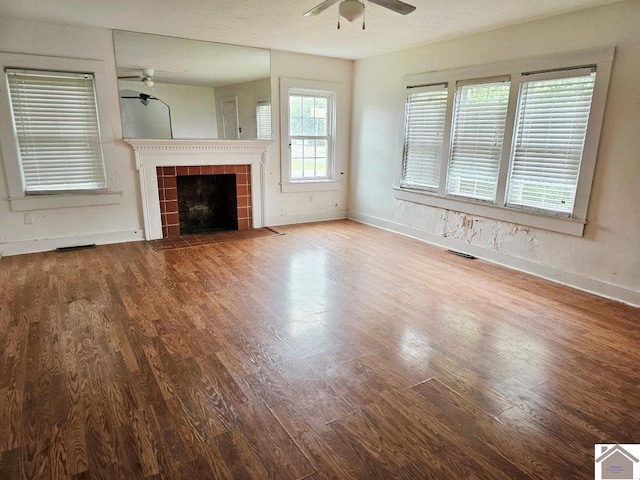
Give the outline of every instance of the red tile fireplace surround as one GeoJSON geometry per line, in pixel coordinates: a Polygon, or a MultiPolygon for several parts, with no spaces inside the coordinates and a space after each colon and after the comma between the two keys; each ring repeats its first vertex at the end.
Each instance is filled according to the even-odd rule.
{"type": "MultiPolygon", "coordinates": [[[[214,172],[235,172],[238,181],[236,194],[246,198],[239,199],[239,217],[244,220],[240,223],[240,228],[260,228],[264,226],[265,211],[264,192],[265,166],[268,148],[273,141],[259,140],[183,139],[126,139],[125,141],[133,148],[136,168],[139,174],[141,201],[144,225],[144,235],[146,240],[160,239],[169,234],[169,225],[176,225],[174,204],[166,204],[176,199],[171,191],[175,180],[176,196],[178,183],[189,183],[188,178],[178,179],[183,175],[214,175],[214,172]],[[165,221],[163,230],[163,216],[165,221]]],[[[177,233],[175,227],[171,233],[177,233]]]]}
{"type": "Polygon", "coordinates": [[[251,174],[251,165],[201,165],[197,166],[172,166],[156,167],[162,226],[162,238],[180,237],[180,230],[178,204],[177,181],[177,176],[235,174],[236,178],[237,211],[238,221],[238,230],[246,230],[252,227],[251,174]]]}

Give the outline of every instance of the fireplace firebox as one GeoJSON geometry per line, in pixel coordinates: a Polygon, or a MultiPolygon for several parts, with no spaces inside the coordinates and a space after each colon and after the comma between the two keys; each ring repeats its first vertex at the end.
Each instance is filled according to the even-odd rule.
{"type": "Polygon", "coordinates": [[[211,166],[194,166],[156,167],[158,182],[163,237],[167,238],[190,234],[210,233],[225,230],[244,230],[252,227],[251,177],[249,165],[213,165],[211,166]]]}
{"type": "Polygon", "coordinates": [[[222,174],[218,175],[177,176],[178,207],[180,231],[181,235],[190,234],[209,233],[220,231],[238,229],[237,209],[236,174],[222,174]]]}

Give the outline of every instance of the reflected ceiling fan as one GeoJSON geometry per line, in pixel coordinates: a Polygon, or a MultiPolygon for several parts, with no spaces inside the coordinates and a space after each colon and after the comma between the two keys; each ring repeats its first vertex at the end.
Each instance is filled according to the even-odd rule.
{"type": "MultiPolygon", "coordinates": [[[[365,14],[365,0],[326,0],[304,14],[304,16],[314,16],[319,14],[339,2],[339,15],[337,28],[340,29],[340,17],[344,18],[350,22],[352,22],[365,14]]],[[[400,14],[405,15],[414,11],[416,7],[399,0],[366,0],[369,2],[388,9],[400,14]]],[[[362,28],[365,29],[365,22],[363,17],[363,24],[362,28]]]]}
{"type": "Polygon", "coordinates": [[[123,99],[135,99],[139,100],[141,104],[145,106],[149,105],[150,101],[153,100],[157,100],[163,103],[165,103],[155,97],[151,95],[140,93],[140,94],[136,96],[130,95],[121,95],[120,98],[123,99]]]}
{"type": "Polygon", "coordinates": [[[153,77],[154,79],[155,69],[143,69],[141,75],[121,76],[117,78],[122,80],[129,79],[140,79],[147,87],[151,88],[154,86],[154,82],[153,77]]]}

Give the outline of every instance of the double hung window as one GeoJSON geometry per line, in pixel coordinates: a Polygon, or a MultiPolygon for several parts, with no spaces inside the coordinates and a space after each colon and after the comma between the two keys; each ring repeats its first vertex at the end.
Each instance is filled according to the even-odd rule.
{"type": "Polygon", "coordinates": [[[338,83],[287,78],[281,77],[280,84],[281,147],[282,171],[282,192],[290,192],[336,190],[340,188],[340,182],[336,178],[336,172],[340,164],[340,158],[336,159],[336,122],[338,107],[338,98],[344,98],[344,86],[338,83]]]}
{"type": "MultiPolygon", "coordinates": [[[[469,77],[478,69],[465,69],[413,77],[406,82],[402,157],[396,196],[398,198],[573,234],[581,235],[584,226],[613,51],[595,53],[595,61],[576,65],[562,65],[562,59],[533,59],[530,70],[510,70],[509,65],[496,65],[478,71],[488,75],[469,77]]],[[[527,66],[524,61],[517,66],[527,66]]]]}
{"type": "Polygon", "coordinates": [[[103,61],[6,53],[0,53],[0,141],[11,210],[18,211],[114,204],[121,202],[115,159],[113,123],[107,68],[103,61]]]}
{"type": "Polygon", "coordinates": [[[28,194],[74,191],[101,190],[106,188],[106,178],[95,94],[93,74],[85,73],[6,69],[6,74],[12,113],[15,136],[17,140],[24,192],[28,194]]]}

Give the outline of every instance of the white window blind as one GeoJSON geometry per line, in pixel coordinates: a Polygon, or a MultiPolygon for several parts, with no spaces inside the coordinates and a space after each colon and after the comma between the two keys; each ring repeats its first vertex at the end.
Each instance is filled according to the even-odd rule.
{"type": "Polygon", "coordinates": [[[272,134],[271,129],[271,106],[270,102],[258,102],[256,107],[257,129],[257,139],[271,139],[272,134]]]}
{"type": "Polygon", "coordinates": [[[38,193],[106,189],[106,179],[97,112],[93,74],[6,69],[15,131],[18,144],[24,191],[28,193],[38,193]]]}
{"type": "Polygon", "coordinates": [[[447,101],[447,88],[446,84],[411,89],[406,97],[405,116],[405,137],[403,157],[403,176],[402,187],[415,188],[437,189],[439,184],[443,149],[443,139],[447,101]]]}
{"type": "Polygon", "coordinates": [[[489,83],[459,83],[457,87],[451,152],[446,193],[450,194],[493,202],[495,201],[509,95],[510,82],[506,80],[489,83]]]}
{"type": "Polygon", "coordinates": [[[573,209],[595,82],[595,72],[581,72],[551,73],[557,78],[544,78],[548,73],[524,79],[521,86],[516,131],[512,156],[507,205],[521,206],[571,215],[573,209]]]}

